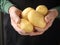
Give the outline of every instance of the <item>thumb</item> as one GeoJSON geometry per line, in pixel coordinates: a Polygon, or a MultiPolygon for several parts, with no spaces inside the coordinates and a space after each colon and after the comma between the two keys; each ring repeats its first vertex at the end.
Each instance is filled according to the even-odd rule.
{"type": "Polygon", "coordinates": [[[15,7],[11,7],[9,10],[10,18],[14,20],[16,24],[17,23],[20,21],[20,17],[19,17],[21,14],[21,10],[20,10],[15,7]]]}
{"type": "Polygon", "coordinates": [[[50,10],[47,16],[45,16],[45,20],[47,23],[53,19],[55,19],[56,18],[58,14],[56,10],[50,10]]]}
{"type": "Polygon", "coordinates": [[[16,23],[20,23],[20,19],[19,16],[15,16],[17,17],[14,19],[16,23]]]}
{"type": "Polygon", "coordinates": [[[20,20],[22,11],[20,10],[16,10],[15,13],[15,21],[16,23],[20,23],[20,20]]]}
{"type": "Polygon", "coordinates": [[[10,14],[10,18],[14,20],[16,22],[14,23],[19,23],[20,22],[20,18],[15,12],[14,14],[10,14]]]}
{"type": "Polygon", "coordinates": [[[16,22],[14,23],[19,23],[20,22],[21,12],[20,10],[15,10],[17,11],[10,12],[10,18],[11,18],[16,22]]]}

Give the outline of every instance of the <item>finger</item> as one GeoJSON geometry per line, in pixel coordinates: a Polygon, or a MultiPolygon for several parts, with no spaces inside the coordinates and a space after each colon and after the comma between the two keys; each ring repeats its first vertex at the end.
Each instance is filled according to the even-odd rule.
{"type": "Polygon", "coordinates": [[[21,30],[14,21],[14,20],[11,19],[11,24],[15,30],[16,31],[20,34],[23,35],[28,35],[24,32],[26,31],[21,30]]]}
{"type": "Polygon", "coordinates": [[[35,27],[35,29],[39,32],[44,32],[49,29],[52,25],[55,18],[57,17],[53,17],[56,15],[55,14],[53,15],[50,14],[46,17],[48,17],[47,21],[48,19],[49,21],[46,26],[46,27],[42,29],[38,27],[35,27]],[[50,16],[52,18],[49,18],[50,16]]]}
{"type": "Polygon", "coordinates": [[[47,20],[49,20],[46,27],[46,30],[48,27],[51,27],[56,17],[58,15],[54,10],[51,14],[47,16],[48,18],[47,20]],[[52,15],[53,14],[53,15],[52,15]],[[50,17],[50,18],[49,18],[50,17]]]}
{"type": "Polygon", "coordinates": [[[53,23],[54,19],[51,19],[47,24],[45,28],[45,31],[51,27],[53,23]]]}
{"type": "Polygon", "coordinates": [[[30,33],[29,37],[30,36],[34,36],[41,35],[45,32],[40,31],[42,32],[34,32],[30,33]]]}
{"type": "Polygon", "coordinates": [[[51,9],[46,17],[45,15],[45,21],[48,23],[52,18],[55,19],[56,18],[58,14],[57,11],[53,11],[55,10],[51,11],[51,9]]]}
{"type": "Polygon", "coordinates": [[[44,31],[44,28],[36,27],[35,26],[35,30],[39,32],[44,31]]]}
{"type": "Polygon", "coordinates": [[[17,23],[21,22],[20,21],[20,17],[15,14],[14,13],[12,17],[12,15],[10,16],[11,18],[12,19],[17,23]]]}
{"type": "MultiPolygon", "coordinates": [[[[22,32],[22,30],[19,28],[18,27],[14,20],[12,18],[11,20],[11,24],[16,31],[22,32]]],[[[23,31],[23,32],[24,32],[25,31],[23,31]]]]}
{"type": "Polygon", "coordinates": [[[48,11],[53,11],[56,19],[57,15],[58,17],[58,13],[57,9],[51,9],[48,11]]]}
{"type": "Polygon", "coordinates": [[[51,19],[47,24],[45,28],[43,28],[35,27],[35,28],[38,32],[42,31],[43,32],[47,30],[52,26],[54,19],[51,19]]]}

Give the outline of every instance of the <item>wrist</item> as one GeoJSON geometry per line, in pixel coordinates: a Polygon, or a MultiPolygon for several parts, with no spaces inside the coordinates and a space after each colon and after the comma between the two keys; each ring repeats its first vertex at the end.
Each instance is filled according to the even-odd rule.
{"type": "Polygon", "coordinates": [[[14,6],[12,6],[10,7],[8,13],[9,11],[9,15],[11,12],[14,12],[18,9],[14,6]]]}

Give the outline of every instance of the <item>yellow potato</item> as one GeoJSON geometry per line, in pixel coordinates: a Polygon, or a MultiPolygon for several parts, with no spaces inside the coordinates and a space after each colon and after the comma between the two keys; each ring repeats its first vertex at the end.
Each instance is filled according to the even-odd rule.
{"type": "Polygon", "coordinates": [[[34,9],[30,7],[28,7],[24,9],[22,13],[22,17],[25,19],[27,19],[27,16],[30,11],[34,9]]]}
{"type": "Polygon", "coordinates": [[[43,28],[46,26],[46,22],[44,20],[44,16],[40,14],[36,11],[35,10],[31,10],[28,14],[28,19],[33,25],[38,27],[43,28]]]}
{"type": "Polygon", "coordinates": [[[33,30],[33,25],[25,19],[21,19],[21,21],[18,25],[20,28],[21,29],[25,31],[26,32],[32,32],[33,30]]]}
{"type": "Polygon", "coordinates": [[[40,5],[36,7],[36,11],[37,11],[41,14],[45,16],[48,12],[48,8],[44,5],[40,5]]]}

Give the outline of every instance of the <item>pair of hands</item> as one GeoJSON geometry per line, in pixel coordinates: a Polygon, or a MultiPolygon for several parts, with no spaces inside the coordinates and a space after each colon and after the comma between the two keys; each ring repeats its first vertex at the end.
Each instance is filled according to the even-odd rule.
{"type": "Polygon", "coordinates": [[[35,28],[36,31],[37,29],[37,32],[26,33],[25,31],[20,29],[17,25],[17,24],[20,20],[21,13],[22,11],[13,6],[11,7],[10,7],[9,11],[11,22],[11,24],[15,30],[16,31],[21,35],[25,35],[34,36],[43,34],[48,28],[52,26],[54,20],[58,15],[58,13],[56,9],[52,9],[48,11],[50,12],[45,16],[45,20],[47,24],[45,28],[43,29],[37,27],[33,27],[35,28]]]}

